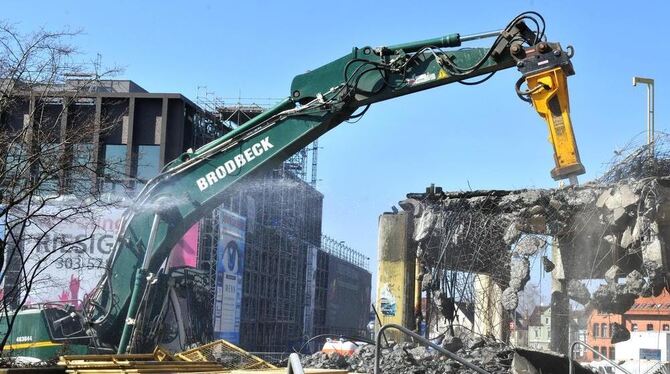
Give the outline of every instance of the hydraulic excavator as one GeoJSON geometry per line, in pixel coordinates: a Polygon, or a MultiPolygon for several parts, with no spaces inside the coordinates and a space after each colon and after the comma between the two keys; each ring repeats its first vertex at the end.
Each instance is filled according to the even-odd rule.
{"type": "MultiPolygon", "coordinates": [[[[544,20],[537,12],[525,12],[516,17],[500,31],[463,36],[457,33],[431,39],[393,45],[356,48],[342,57],[293,79],[288,98],[225,135],[193,151],[189,150],[165,166],[158,176],[149,181],[124,216],[105,275],[92,295],[86,300],[83,312],[57,307],[21,311],[14,323],[8,348],[16,355],[46,358],[55,353],[60,345],[67,344],[72,352],[128,353],[149,350],[160,341],[147,341],[146,327],[138,327],[140,320],[156,320],[153,316],[141,315],[161,309],[144,307],[148,304],[163,301],[146,297],[165,275],[164,265],[173,247],[189,228],[223,202],[224,192],[233,184],[264,167],[275,166],[342,122],[362,117],[373,103],[453,83],[472,85],[483,83],[499,70],[515,67],[522,73],[514,88],[522,100],[531,103],[548,126],[555,162],[551,175],[556,180],[568,179],[573,183],[585,170],[581,163],[570,119],[567,77],[574,73],[571,61],[574,49],[546,40],[544,20]],[[464,42],[490,38],[494,41],[489,48],[460,48],[464,42]]],[[[0,329],[7,329],[7,321],[0,321],[0,329]]]]}

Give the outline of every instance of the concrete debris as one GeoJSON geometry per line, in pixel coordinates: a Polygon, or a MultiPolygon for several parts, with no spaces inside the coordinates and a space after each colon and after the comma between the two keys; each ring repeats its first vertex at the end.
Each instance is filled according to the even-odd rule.
{"type": "Polygon", "coordinates": [[[536,235],[525,235],[520,238],[517,242],[513,250],[519,255],[528,256],[532,256],[545,249],[547,244],[546,240],[544,240],[536,235]]]}
{"type": "Polygon", "coordinates": [[[615,264],[614,264],[605,272],[604,277],[607,283],[616,283],[617,278],[623,273],[623,271],[619,265],[615,264]]]}
{"type": "Polygon", "coordinates": [[[569,298],[583,305],[587,305],[589,303],[591,296],[589,291],[585,285],[581,281],[573,279],[570,279],[567,285],[567,289],[569,298]]]}
{"type": "Polygon", "coordinates": [[[518,306],[519,300],[518,291],[510,287],[509,287],[504,290],[502,294],[501,301],[503,308],[508,311],[515,311],[518,306]]]}
{"type": "Polygon", "coordinates": [[[503,237],[504,242],[508,245],[510,245],[518,240],[518,239],[521,235],[521,230],[520,232],[519,224],[516,222],[512,222],[508,227],[503,237]]]}
{"type": "Polygon", "coordinates": [[[610,210],[613,210],[621,208],[627,210],[635,207],[639,201],[639,196],[635,194],[635,193],[629,184],[619,184],[616,189],[611,190],[608,197],[605,201],[605,207],[610,210]]]}
{"type": "Polygon", "coordinates": [[[597,208],[605,208],[605,204],[612,194],[613,190],[612,188],[609,188],[601,194],[600,195],[596,201],[596,204],[595,202],[597,208]]]}
{"type": "MultiPolygon", "coordinates": [[[[380,372],[385,373],[413,373],[420,374],[457,373],[472,372],[456,361],[451,359],[432,349],[412,343],[392,343],[391,347],[381,349],[380,372]]],[[[452,351],[465,359],[491,373],[500,373],[509,372],[512,362],[513,350],[499,343],[482,339],[478,339],[468,345],[459,344],[460,338],[453,337],[447,345],[453,348],[459,348],[452,351]]],[[[342,356],[338,354],[327,354],[319,352],[312,355],[302,357],[301,361],[304,368],[342,369],[358,373],[374,373],[374,364],[375,348],[372,344],[359,347],[351,356],[342,356]]]]}
{"type": "MultiPolygon", "coordinates": [[[[460,344],[448,346],[458,348],[450,351],[478,366],[490,373],[502,373],[535,374],[539,373],[554,374],[564,374],[568,372],[569,362],[567,356],[544,351],[518,348],[513,349],[502,344],[480,338],[477,343],[469,346],[460,344]]],[[[391,342],[390,346],[381,349],[380,372],[385,373],[401,374],[410,373],[416,374],[473,373],[461,364],[432,349],[412,343],[395,343],[391,342]]],[[[302,357],[301,361],[304,368],[328,369],[343,369],[352,372],[370,374],[374,372],[375,346],[371,345],[362,345],[350,356],[342,356],[338,354],[326,354],[321,352],[302,357]]],[[[574,374],[592,374],[592,372],[579,364],[574,362],[574,374]]],[[[451,342],[458,342],[460,338],[452,338],[451,342]]]]}
{"type": "Polygon", "coordinates": [[[630,339],[630,333],[628,329],[623,325],[615,322],[611,324],[611,343],[614,344],[621,342],[626,341],[630,339]]]}
{"type": "Polygon", "coordinates": [[[464,346],[463,342],[459,337],[455,336],[447,336],[442,340],[441,345],[442,347],[451,352],[456,352],[463,348],[464,346]]]}
{"type": "Polygon", "coordinates": [[[424,209],[423,212],[415,225],[414,238],[415,242],[420,242],[427,238],[430,233],[434,227],[437,216],[432,209],[424,209]]]}
{"type": "Polygon", "coordinates": [[[415,217],[420,217],[423,212],[423,205],[418,201],[414,199],[404,199],[406,200],[399,201],[398,204],[403,210],[409,212],[415,217]]]}
{"type": "Polygon", "coordinates": [[[640,295],[644,292],[647,287],[647,282],[639,271],[633,270],[626,276],[626,280],[625,282],[628,292],[640,295]]]}
{"type": "Polygon", "coordinates": [[[527,257],[513,257],[510,264],[510,280],[509,282],[510,288],[518,292],[519,291],[523,290],[526,284],[530,279],[530,263],[527,257]]]}
{"type": "Polygon", "coordinates": [[[602,239],[611,245],[616,245],[617,243],[617,239],[615,235],[609,234],[611,235],[604,235],[602,239]]]}
{"type": "Polygon", "coordinates": [[[553,271],[555,267],[555,264],[546,256],[542,256],[542,262],[543,268],[545,272],[549,273],[553,271]]]}
{"type": "MultiPolygon", "coordinates": [[[[421,240],[418,258],[426,269],[434,274],[443,274],[447,271],[457,271],[488,274],[505,290],[504,308],[510,310],[517,302],[511,293],[522,291],[529,278],[529,260],[546,250],[548,238],[553,238],[560,249],[560,263],[555,264],[546,257],[541,258],[544,270],[551,273],[558,266],[564,279],[605,279],[610,285],[634,271],[632,278],[638,279],[627,287],[613,285],[601,289],[596,302],[613,303],[613,309],[619,310],[636,297],[657,294],[663,287],[667,274],[660,270],[664,262],[669,264],[665,242],[670,239],[670,233],[661,233],[660,227],[669,223],[670,209],[666,212],[660,203],[670,196],[670,179],[649,178],[633,180],[618,179],[610,184],[590,184],[553,190],[481,191],[443,192],[428,199],[419,195],[410,197],[424,205],[421,216],[414,220],[415,238],[421,240]]],[[[587,304],[590,296],[583,287],[573,283],[571,299],[587,304]]],[[[442,288],[443,282],[435,281],[442,288]]]]}
{"type": "Polygon", "coordinates": [[[621,248],[627,249],[631,248],[635,243],[636,245],[636,241],[633,236],[633,229],[629,226],[627,226],[623,231],[621,237],[620,242],[619,244],[621,248]]]}
{"type": "Polygon", "coordinates": [[[657,297],[662,293],[663,289],[668,287],[668,280],[665,276],[665,272],[662,264],[658,262],[654,261],[645,260],[643,264],[643,270],[647,275],[648,279],[647,281],[647,285],[643,291],[643,295],[641,296],[647,297],[652,296],[657,297]]]}
{"type": "Polygon", "coordinates": [[[592,294],[592,305],[599,311],[605,313],[623,314],[630,309],[638,295],[634,293],[628,292],[626,285],[622,284],[611,283],[602,285],[592,294]]]}

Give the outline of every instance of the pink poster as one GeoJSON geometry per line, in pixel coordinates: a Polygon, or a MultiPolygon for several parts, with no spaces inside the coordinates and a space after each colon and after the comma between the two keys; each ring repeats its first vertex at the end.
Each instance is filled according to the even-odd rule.
{"type": "Polygon", "coordinates": [[[189,267],[196,267],[197,265],[199,230],[199,222],[191,227],[173,249],[168,262],[168,268],[189,267]]]}

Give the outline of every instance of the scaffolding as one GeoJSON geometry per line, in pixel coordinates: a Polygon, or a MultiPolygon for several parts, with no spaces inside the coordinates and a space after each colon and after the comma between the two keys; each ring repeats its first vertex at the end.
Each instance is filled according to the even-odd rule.
{"type": "MultiPolygon", "coordinates": [[[[214,91],[209,91],[207,86],[197,86],[197,92],[196,101],[199,106],[225,126],[225,128],[231,130],[243,125],[250,120],[264,111],[280,102],[280,98],[259,98],[241,97],[241,95],[236,98],[230,97],[218,97],[214,91]]],[[[308,183],[315,189],[318,181],[317,174],[318,147],[318,141],[314,141],[313,143],[300,150],[280,165],[278,169],[281,173],[293,175],[308,183]]]]}
{"type": "Polygon", "coordinates": [[[310,246],[318,248],[320,244],[322,195],[298,178],[292,178],[274,171],[238,187],[237,195],[242,199],[246,215],[254,217],[253,229],[247,232],[242,310],[241,343],[246,348],[258,351],[287,351],[293,346],[299,346],[303,339],[306,255],[310,246]],[[248,209],[256,209],[252,214],[248,209]]]}
{"type": "MultiPolygon", "coordinates": [[[[245,242],[244,267],[240,337],[240,345],[246,349],[259,352],[283,352],[299,346],[304,339],[303,326],[306,276],[305,272],[308,248],[319,248],[321,236],[321,209],[323,196],[309,185],[297,177],[284,174],[277,170],[270,170],[239,183],[226,193],[222,208],[247,217],[247,228],[245,242]]],[[[210,272],[211,296],[213,301],[216,275],[216,255],[218,240],[218,211],[201,222],[200,254],[199,267],[210,272]]]]}
{"type": "Polygon", "coordinates": [[[369,258],[360,252],[344,244],[344,241],[339,241],[327,235],[322,235],[322,245],[321,249],[325,252],[368,271],[369,263],[369,258]]]}

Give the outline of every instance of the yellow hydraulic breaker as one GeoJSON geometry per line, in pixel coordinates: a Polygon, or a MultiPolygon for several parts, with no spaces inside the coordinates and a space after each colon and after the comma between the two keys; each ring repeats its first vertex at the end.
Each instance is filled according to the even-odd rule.
{"type": "Polygon", "coordinates": [[[558,67],[553,69],[526,77],[526,81],[529,88],[529,95],[536,110],[546,121],[549,129],[549,140],[553,147],[556,167],[550,172],[554,180],[570,179],[584,173],[585,169],[581,162],[574,134],[570,117],[569,98],[566,77],[562,68],[558,67]]]}
{"type": "Polygon", "coordinates": [[[517,55],[521,58],[517,65],[524,75],[517,85],[517,91],[523,99],[531,102],[538,113],[547,123],[549,131],[549,140],[553,147],[555,163],[555,167],[551,172],[552,178],[556,180],[569,179],[571,184],[577,184],[577,176],[585,173],[585,169],[581,162],[570,116],[570,111],[567,76],[574,74],[570,59],[571,55],[563,51],[558,44],[541,42],[536,46],[523,51],[517,49],[517,55]],[[524,93],[518,89],[523,80],[527,85],[527,89],[524,93]]]}

